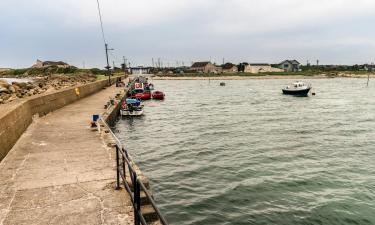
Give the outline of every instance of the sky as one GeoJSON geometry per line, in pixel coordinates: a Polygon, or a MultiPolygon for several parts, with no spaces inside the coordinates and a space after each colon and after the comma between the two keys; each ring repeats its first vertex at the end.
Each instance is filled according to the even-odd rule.
{"type": "MultiPolygon", "coordinates": [[[[189,65],[194,61],[210,61],[218,63],[227,62],[278,63],[285,59],[295,59],[304,64],[308,61],[315,64],[317,59],[322,64],[358,64],[375,62],[375,29],[373,25],[375,18],[375,0],[100,0],[106,41],[113,50],[110,55],[110,62],[114,62],[117,66],[122,63],[124,55],[134,65],[150,65],[159,58],[165,66],[189,65]]],[[[94,67],[103,68],[105,64],[104,42],[101,33],[96,0],[0,0],[0,67],[22,68],[31,66],[37,59],[46,60],[60,60],[79,67],[94,67]]]]}

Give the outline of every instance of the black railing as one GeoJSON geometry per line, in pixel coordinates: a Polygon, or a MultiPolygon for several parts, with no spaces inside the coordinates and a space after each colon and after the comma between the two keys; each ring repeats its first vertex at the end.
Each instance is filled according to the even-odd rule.
{"type": "Polygon", "coordinates": [[[128,192],[131,198],[132,203],[134,208],[134,225],[148,225],[142,213],[141,208],[141,192],[143,192],[148,202],[150,202],[162,225],[169,225],[165,219],[162,215],[155,202],[152,196],[143,183],[139,177],[133,166],[130,158],[127,151],[120,145],[122,144],[116,144],[116,157],[117,189],[121,189],[121,183],[128,192]],[[133,192],[127,181],[127,176],[130,177],[131,182],[133,185],[133,192]]]}

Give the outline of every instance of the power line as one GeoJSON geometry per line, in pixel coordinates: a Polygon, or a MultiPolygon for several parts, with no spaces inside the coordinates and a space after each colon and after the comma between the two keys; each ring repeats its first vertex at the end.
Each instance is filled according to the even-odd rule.
{"type": "Polygon", "coordinates": [[[100,7],[99,0],[97,0],[97,5],[99,16],[101,28],[102,36],[104,43],[105,44],[107,43],[106,40],[104,31],[102,17],[100,7]]]}

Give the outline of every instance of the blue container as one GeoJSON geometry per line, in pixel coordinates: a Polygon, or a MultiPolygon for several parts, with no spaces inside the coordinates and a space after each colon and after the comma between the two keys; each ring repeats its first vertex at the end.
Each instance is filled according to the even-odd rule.
{"type": "Polygon", "coordinates": [[[93,122],[97,122],[98,118],[99,120],[99,115],[95,115],[94,113],[93,118],[93,122]]]}

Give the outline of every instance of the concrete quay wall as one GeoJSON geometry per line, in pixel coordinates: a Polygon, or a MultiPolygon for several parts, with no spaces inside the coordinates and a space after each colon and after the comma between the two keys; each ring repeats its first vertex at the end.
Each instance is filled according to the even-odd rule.
{"type": "MultiPolygon", "coordinates": [[[[12,103],[8,105],[3,105],[4,109],[0,109],[0,161],[4,158],[30,124],[31,124],[33,115],[43,116],[62,107],[95,93],[101,90],[108,85],[108,79],[99,81],[83,85],[62,90],[31,97],[27,99],[12,103]]],[[[113,83],[117,78],[112,78],[113,83]]]]}

